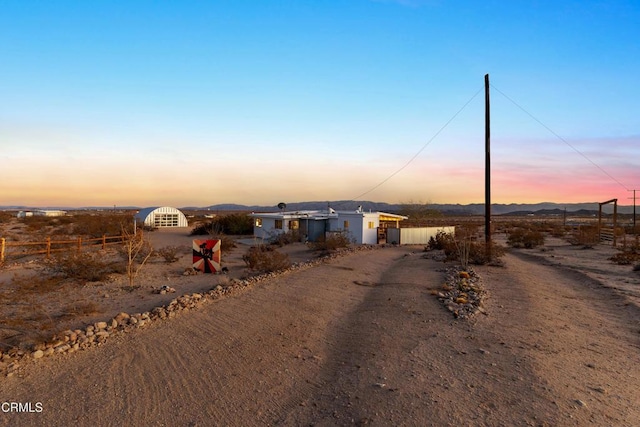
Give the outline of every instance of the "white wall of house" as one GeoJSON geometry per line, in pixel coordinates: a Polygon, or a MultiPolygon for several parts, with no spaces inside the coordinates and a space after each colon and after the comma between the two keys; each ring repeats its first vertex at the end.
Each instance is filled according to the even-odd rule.
{"type": "Polygon", "coordinates": [[[254,236],[259,239],[267,239],[272,236],[275,231],[275,218],[271,218],[267,217],[268,218],[254,218],[254,236]]]}
{"type": "Polygon", "coordinates": [[[436,238],[437,233],[442,232],[449,234],[455,234],[455,226],[447,226],[443,227],[428,227],[406,228],[387,228],[387,243],[408,244],[428,244],[430,237],[436,238]]]}
{"type": "Polygon", "coordinates": [[[344,231],[349,233],[351,238],[358,244],[377,244],[378,237],[379,217],[379,213],[338,212],[338,217],[330,219],[330,231],[344,231]],[[348,226],[344,223],[348,221],[348,226]]]}
{"type": "Polygon", "coordinates": [[[254,227],[253,225],[254,237],[261,239],[269,239],[279,234],[289,232],[289,231],[299,229],[301,220],[295,216],[295,218],[283,216],[278,217],[272,216],[262,216],[258,217],[254,217],[253,221],[254,227]],[[281,228],[276,228],[277,221],[280,221],[281,228]]]}

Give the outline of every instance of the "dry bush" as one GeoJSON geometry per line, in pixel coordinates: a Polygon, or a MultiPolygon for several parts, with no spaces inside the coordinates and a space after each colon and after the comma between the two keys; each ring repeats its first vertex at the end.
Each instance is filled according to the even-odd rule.
{"type": "MultiPolygon", "coordinates": [[[[640,261],[640,242],[636,241],[620,249],[620,252],[613,256],[608,259],[619,265],[629,265],[634,264],[640,261]]],[[[638,265],[633,268],[635,269],[638,265]]]]}
{"type": "Polygon", "coordinates": [[[180,248],[176,246],[167,246],[156,250],[157,255],[163,258],[166,263],[171,263],[175,262],[179,259],[178,254],[180,248]]]}
{"type": "Polygon", "coordinates": [[[154,251],[149,241],[145,238],[143,233],[132,234],[123,228],[121,232],[124,237],[124,243],[121,250],[124,252],[126,264],[126,272],[129,282],[129,286],[133,287],[135,279],[143,266],[149,259],[152,255],[154,251]]]}
{"type": "Polygon", "coordinates": [[[235,241],[232,237],[222,234],[217,236],[213,236],[211,237],[215,240],[220,240],[220,248],[223,255],[223,257],[225,253],[230,251],[236,247],[236,245],[235,241]]]}
{"type": "Polygon", "coordinates": [[[573,231],[567,241],[572,245],[581,246],[584,248],[592,248],[599,243],[598,227],[594,225],[595,226],[580,226],[575,230],[573,231]]]}
{"type": "Polygon", "coordinates": [[[334,251],[338,249],[350,247],[348,246],[354,242],[349,237],[347,233],[332,233],[327,236],[322,236],[314,242],[310,243],[310,247],[315,251],[330,252],[334,251]]]}
{"type": "Polygon", "coordinates": [[[103,235],[112,236],[120,236],[123,229],[130,233],[133,231],[133,219],[131,215],[125,214],[118,214],[112,213],[110,214],[95,214],[97,215],[86,214],[74,216],[74,220],[73,224],[72,233],[76,235],[87,236],[94,238],[102,237],[103,235]]]}
{"type": "Polygon", "coordinates": [[[80,316],[90,315],[97,314],[102,312],[102,310],[98,304],[92,301],[86,302],[76,302],[70,303],[65,306],[61,309],[61,313],[57,316],[59,320],[63,320],[74,319],[80,316]]]}
{"type": "Polygon", "coordinates": [[[268,239],[269,243],[276,246],[280,247],[297,242],[301,242],[301,236],[298,230],[290,230],[284,233],[276,233],[268,239]]]}
{"type": "Polygon", "coordinates": [[[486,251],[486,243],[477,239],[477,227],[462,227],[456,230],[456,235],[444,233],[438,233],[432,244],[431,239],[428,246],[429,249],[443,249],[446,261],[460,261],[462,267],[466,269],[469,264],[482,265],[489,263],[499,263],[499,258],[503,256],[505,252],[504,248],[491,241],[491,260],[489,260],[486,251]]]}
{"type": "Polygon", "coordinates": [[[534,230],[522,228],[513,228],[507,232],[508,236],[507,242],[510,247],[519,248],[523,247],[529,249],[534,248],[538,246],[544,245],[545,239],[543,233],[537,230],[534,230]]]}
{"type": "Polygon", "coordinates": [[[253,234],[253,220],[247,213],[233,213],[226,215],[217,217],[207,222],[197,224],[191,231],[191,235],[210,235],[214,234],[243,235],[249,235],[253,234]]]}
{"type": "Polygon", "coordinates": [[[286,269],[290,267],[291,263],[287,254],[280,253],[271,246],[261,245],[253,246],[248,249],[247,253],[243,255],[243,260],[249,269],[261,273],[265,273],[278,271],[286,269]]]}
{"type": "Polygon", "coordinates": [[[451,234],[442,231],[438,231],[435,237],[430,237],[427,245],[426,250],[443,250],[447,244],[453,237],[451,234]]]}
{"type": "Polygon", "coordinates": [[[56,217],[38,215],[29,217],[21,218],[20,221],[26,225],[28,231],[38,231],[43,229],[48,228],[58,227],[62,225],[67,225],[73,222],[74,218],[71,216],[54,216],[56,217]]]}
{"type": "Polygon", "coordinates": [[[33,344],[47,339],[60,328],[60,322],[70,320],[82,316],[101,312],[100,306],[93,302],[83,302],[69,301],[68,297],[63,297],[67,304],[52,304],[46,302],[65,294],[65,284],[69,282],[64,278],[56,275],[52,276],[38,272],[34,274],[14,275],[11,281],[0,288],[0,303],[4,309],[0,311],[0,349],[7,349],[13,347],[28,348],[33,344]]]}
{"type": "Polygon", "coordinates": [[[103,257],[95,253],[83,252],[74,252],[55,255],[45,262],[46,270],[55,275],[60,275],[65,278],[77,280],[81,282],[93,282],[105,280],[110,274],[114,273],[123,272],[116,264],[106,262],[103,257]]]}

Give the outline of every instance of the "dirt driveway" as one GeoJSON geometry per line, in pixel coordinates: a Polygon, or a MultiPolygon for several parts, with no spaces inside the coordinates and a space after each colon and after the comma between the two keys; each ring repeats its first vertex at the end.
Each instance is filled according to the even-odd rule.
{"type": "Polygon", "coordinates": [[[415,248],[398,247],[355,253],[309,269],[288,273],[257,285],[242,294],[205,304],[196,310],[111,339],[103,346],[61,357],[40,359],[18,376],[0,380],[2,402],[41,402],[41,413],[0,413],[0,425],[84,426],[121,425],[195,426],[332,425],[425,425],[640,426],[640,311],[623,296],[578,272],[540,263],[536,258],[506,255],[506,268],[477,267],[489,295],[486,306],[487,314],[470,321],[455,320],[430,291],[441,286],[443,264],[423,257],[415,248]]]}

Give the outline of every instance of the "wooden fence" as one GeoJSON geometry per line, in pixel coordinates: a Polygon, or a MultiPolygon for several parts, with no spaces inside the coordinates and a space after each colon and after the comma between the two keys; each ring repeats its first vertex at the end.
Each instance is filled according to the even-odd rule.
{"type": "Polygon", "coordinates": [[[52,252],[65,252],[74,251],[81,252],[83,248],[96,249],[96,248],[104,250],[107,246],[124,242],[127,237],[123,235],[115,236],[104,236],[97,238],[84,238],[80,237],[72,240],[53,240],[48,236],[45,241],[35,242],[18,242],[8,241],[4,238],[0,238],[0,263],[4,262],[7,257],[20,257],[43,254],[48,258],[52,252]],[[12,250],[12,248],[24,248],[21,250],[12,250]]]}

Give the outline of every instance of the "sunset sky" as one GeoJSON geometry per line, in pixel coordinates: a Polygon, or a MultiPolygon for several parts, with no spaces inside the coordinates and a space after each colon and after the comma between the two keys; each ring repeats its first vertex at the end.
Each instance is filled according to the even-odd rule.
{"type": "Polygon", "coordinates": [[[484,202],[484,74],[491,79],[491,149],[494,203],[589,202],[618,198],[621,205],[631,204],[632,189],[640,190],[640,1],[319,0],[111,1],[3,0],[0,5],[0,205],[53,206],[204,206],[220,203],[263,204],[320,200],[369,200],[382,202],[479,203],[484,202]]]}

